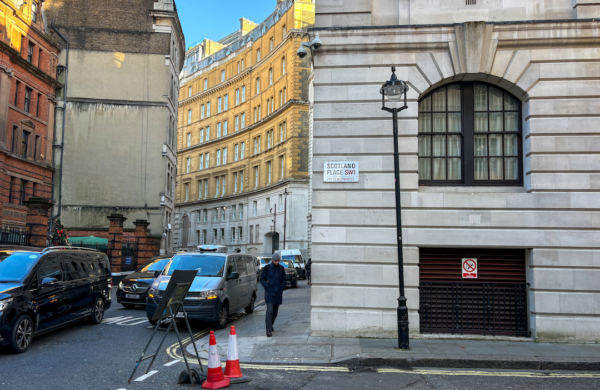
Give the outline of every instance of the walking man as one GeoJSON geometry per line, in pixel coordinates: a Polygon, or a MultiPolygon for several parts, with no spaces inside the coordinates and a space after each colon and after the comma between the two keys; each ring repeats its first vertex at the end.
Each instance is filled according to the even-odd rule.
{"type": "Polygon", "coordinates": [[[306,284],[311,285],[311,270],[312,262],[311,258],[309,258],[307,263],[305,267],[307,275],[308,283],[306,284]]]}
{"type": "Polygon", "coordinates": [[[282,296],[286,283],[285,271],[284,267],[279,264],[281,258],[278,253],[274,253],[271,258],[271,262],[262,269],[260,280],[265,290],[265,301],[267,305],[267,309],[265,321],[266,323],[266,331],[267,337],[272,337],[273,325],[277,316],[279,307],[282,303],[282,296]]]}

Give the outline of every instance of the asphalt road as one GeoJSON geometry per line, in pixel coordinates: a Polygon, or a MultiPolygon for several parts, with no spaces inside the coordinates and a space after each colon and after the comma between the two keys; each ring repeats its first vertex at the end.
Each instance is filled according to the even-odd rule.
{"type": "MultiPolygon", "coordinates": [[[[74,325],[37,338],[26,354],[14,355],[5,349],[0,351],[0,389],[38,390],[67,389],[178,389],[177,379],[185,364],[173,357],[181,353],[176,347],[177,338],[173,332],[169,334],[152,368],[155,373],[145,378],[142,370],[137,372],[132,383],[128,385],[127,380],[152,331],[147,323],[144,308],[124,309],[113,296],[113,306],[105,315],[105,323],[95,326],[84,323],[74,325]]],[[[411,389],[469,389],[478,390],[535,388],[540,389],[600,389],[600,373],[532,372],[489,370],[448,370],[422,369],[409,371],[377,369],[366,367],[341,367],[257,366],[251,369],[244,369],[244,374],[253,380],[247,384],[231,385],[235,389],[411,389]]],[[[208,323],[192,323],[194,334],[203,333],[211,327],[208,323]]],[[[183,338],[188,338],[183,323],[179,323],[183,338]]],[[[263,299],[263,287],[259,287],[259,302],[263,299]]],[[[303,280],[300,288],[308,288],[303,280]]],[[[287,305],[283,309],[290,310],[291,306],[287,305]]],[[[147,363],[142,363],[144,370],[147,363]]]]}

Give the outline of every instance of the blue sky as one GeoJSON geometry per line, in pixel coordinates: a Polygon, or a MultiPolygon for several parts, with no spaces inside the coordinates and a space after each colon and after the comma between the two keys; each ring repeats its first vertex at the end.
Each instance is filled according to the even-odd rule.
{"type": "Polygon", "coordinates": [[[244,17],[258,23],[264,20],[275,8],[276,0],[176,0],[177,9],[185,36],[186,44],[186,49],[205,38],[219,40],[239,28],[239,18],[244,17]]]}

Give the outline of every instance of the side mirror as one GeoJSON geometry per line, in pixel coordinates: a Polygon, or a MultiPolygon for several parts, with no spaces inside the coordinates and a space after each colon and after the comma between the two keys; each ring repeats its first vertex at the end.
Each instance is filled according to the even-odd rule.
{"type": "Polygon", "coordinates": [[[154,272],[154,276],[155,278],[159,277],[162,273],[162,270],[155,270],[154,272]]]}
{"type": "Polygon", "coordinates": [[[239,279],[239,274],[236,272],[232,272],[227,279],[229,280],[234,279],[239,279]]]}
{"type": "Polygon", "coordinates": [[[60,284],[59,283],[58,279],[54,278],[45,278],[42,280],[41,287],[46,288],[52,287],[56,287],[60,284]]]}

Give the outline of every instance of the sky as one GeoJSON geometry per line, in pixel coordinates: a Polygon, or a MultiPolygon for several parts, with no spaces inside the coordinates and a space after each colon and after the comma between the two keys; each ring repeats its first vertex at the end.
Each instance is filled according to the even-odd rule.
{"type": "Polygon", "coordinates": [[[177,0],[175,1],[185,37],[186,49],[207,38],[214,40],[218,40],[239,29],[239,19],[244,17],[259,24],[271,13],[275,10],[276,0],[177,0]]]}

